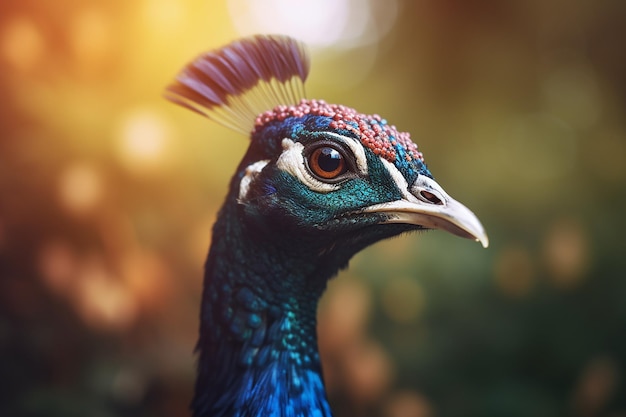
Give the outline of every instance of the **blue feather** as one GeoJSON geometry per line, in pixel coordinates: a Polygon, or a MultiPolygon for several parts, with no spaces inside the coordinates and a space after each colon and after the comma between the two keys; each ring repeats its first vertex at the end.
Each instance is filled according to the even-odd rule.
{"type": "Polygon", "coordinates": [[[198,375],[192,407],[195,417],[287,417],[332,416],[323,384],[316,332],[316,307],[329,279],[346,266],[353,254],[378,241],[407,231],[423,229],[424,224],[487,243],[486,234],[473,214],[454,200],[448,199],[424,163],[423,157],[406,132],[400,132],[377,115],[365,115],[347,107],[304,98],[304,83],[310,66],[303,45],[284,36],[258,36],[236,41],[224,48],[204,54],[186,67],[166,92],[169,99],[234,129],[250,134],[251,143],[230,183],[228,194],[213,229],[212,244],[206,261],[200,325],[198,375]],[[331,160],[316,161],[314,155],[333,155],[331,160]],[[446,213],[444,202],[460,211],[446,213]]]}

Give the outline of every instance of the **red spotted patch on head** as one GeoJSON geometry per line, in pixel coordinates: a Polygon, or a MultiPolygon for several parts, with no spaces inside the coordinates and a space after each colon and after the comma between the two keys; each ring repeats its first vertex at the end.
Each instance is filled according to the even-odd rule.
{"type": "Polygon", "coordinates": [[[418,151],[417,145],[412,141],[408,132],[399,132],[395,126],[389,124],[378,115],[368,115],[362,114],[351,108],[341,105],[329,104],[322,100],[303,100],[298,105],[284,106],[278,106],[272,110],[267,111],[259,115],[255,121],[255,128],[259,128],[272,121],[282,121],[289,117],[302,117],[306,115],[326,116],[332,119],[329,126],[333,129],[350,131],[359,137],[363,145],[390,162],[395,163],[398,156],[398,148],[404,152],[404,158],[409,162],[413,160],[424,161],[422,153],[418,151]]]}

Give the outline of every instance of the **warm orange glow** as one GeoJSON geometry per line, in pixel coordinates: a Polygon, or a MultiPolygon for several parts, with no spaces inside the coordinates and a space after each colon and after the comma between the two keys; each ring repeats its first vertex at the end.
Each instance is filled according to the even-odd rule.
{"type": "Polygon", "coordinates": [[[118,155],[126,167],[132,171],[137,172],[158,168],[158,164],[166,157],[172,132],[171,127],[164,117],[152,110],[148,109],[139,109],[128,112],[122,119],[119,137],[118,148],[118,155]]]}
{"type": "Polygon", "coordinates": [[[189,258],[197,265],[202,265],[206,258],[211,241],[212,231],[212,227],[216,218],[213,214],[198,222],[192,230],[189,236],[189,240],[187,245],[189,258]]]}
{"type": "Polygon", "coordinates": [[[79,11],[74,17],[71,23],[71,41],[75,56],[87,66],[95,66],[102,63],[103,59],[106,58],[112,47],[113,35],[113,23],[104,10],[94,7],[90,7],[79,11]]]}
{"type": "Polygon", "coordinates": [[[137,300],[141,303],[142,307],[153,310],[157,309],[165,303],[173,296],[169,271],[165,262],[153,253],[145,251],[141,252],[132,252],[125,256],[122,267],[124,280],[129,290],[137,300]]]}
{"type": "Polygon", "coordinates": [[[626,2],[585,0],[556,7],[553,2],[329,0],[169,0],[97,1],[58,0],[52,1],[5,1],[0,8],[0,342],[8,356],[9,404],[10,415],[129,414],[188,416],[194,381],[203,268],[212,238],[212,227],[235,169],[250,142],[243,136],[164,100],[162,91],[185,64],[201,53],[250,33],[291,33],[310,45],[312,66],[306,95],[378,114],[412,134],[435,177],[451,195],[473,208],[494,239],[489,250],[436,230],[379,242],[352,259],[348,271],[331,281],[318,311],[318,335],[329,397],[338,405],[335,416],[431,417],[452,414],[483,415],[486,409],[503,416],[509,408],[523,415],[553,415],[554,409],[579,416],[624,414],[626,346],[626,301],[623,248],[626,178],[626,90],[623,18],[626,2]]]}
{"type": "Polygon", "coordinates": [[[116,277],[107,272],[103,265],[97,260],[90,260],[85,265],[76,282],[76,304],[81,315],[88,324],[98,328],[123,330],[132,324],[137,317],[138,311],[138,306],[132,295],[119,281],[116,277]]]}
{"type": "Polygon", "coordinates": [[[373,403],[382,396],[389,387],[394,372],[391,360],[388,355],[377,342],[369,341],[352,345],[345,353],[344,359],[347,380],[351,382],[347,385],[352,397],[364,403],[373,403]]]}
{"type": "Polygon", "coordinates": [[[9,21],[2,32],[1,45],[0,44],[2,57],[15,69],[21,71],[27,71],[32,69],[39,62],[42,57],[44,48],[44,40],[39,30],[32,21],[24,17],[20,17],[9,21]]]}
{"type": "Polygon", "coordinates": [[[93,210],[99,203],[103,195],[103,181],[100,172],[91,164],[79,162],[69,166],[61,174],[58,185],[59,189],[59,196],[62,204],[70,211],[76,213],[84,213],[93,210]]]}

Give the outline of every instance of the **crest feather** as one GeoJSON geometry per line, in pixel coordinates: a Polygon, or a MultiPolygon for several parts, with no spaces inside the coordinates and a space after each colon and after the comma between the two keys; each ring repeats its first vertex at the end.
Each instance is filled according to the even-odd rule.
{"type": "Polygon", "coordinates": [[[179,74],[174,82],[167,87],[165,96],[169,100],[216,121],[225,126],[248,135],[253,130],[256,117],[265,111],[270,110],[280,105],[294,105],[304,98],[304,83],[309,73],[309,58],[303,44],[290,37],[277,35],[257,35],[252,37],[240,39],[222,48],[203,54],[185,67],[179,74]]]}

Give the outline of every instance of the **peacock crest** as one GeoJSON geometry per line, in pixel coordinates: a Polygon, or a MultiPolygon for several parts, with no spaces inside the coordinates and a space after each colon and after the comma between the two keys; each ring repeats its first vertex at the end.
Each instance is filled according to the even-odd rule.
{"type": "Polygon", "coordinates": [[[379,115],[366,115],[349,107],[305,98],[304,83],[309,72],[309,58],[303,45],[290,37],[261,35],[239,40],[201,56],[185,67],[167,90],[166,98],[250,137],[250,144],[231,180],[229,191],[213,229],[212,242],[206,262],[200,325],[198,375],[192,408],[196,417],[241,417],[262,416],[285,417],[328,417],[332,415],[324,389],[316,335],[316,308],[328,280],[347,265],[352,256],[372,243],[414,230],[439,229],[489,245],[487,236],[477,217],[466,207],[450,197],[433,178],[409,133],[401,132],[379,115]]]}
{"type": "Polygon", "coordinates": [[[371,115],[363,114],[347,106],[327,103],[323,100],[306,99],[304,85],[310,69],[310,60],[304,45],[293,38],[277,35],[258,35],[236,41],[225,47],[202,55],[187,66],[167,89],[166,98],[205,116],[225,126],[254,138],[269,124],[307,117],[319,117],[317,124],[343,135],[356,136],[366,148],[397,166],[405,172],[417,172],[430,175],[424,163],[424,158],[408,132],[402,132],[377,114],[371,115]]]}
{"type": "Polygon", "coordinates": [[[309,58],[304,45],[293,38],[276,35],[258,35],[236,41],[225,47],[203,54],[185,67],[166,91],[166,98],[205,116],[227,127],[247,135],[252,131],[258,114],[281,105],[295,104],[305,97],[304,84],[309,72],[309,58]]]}

